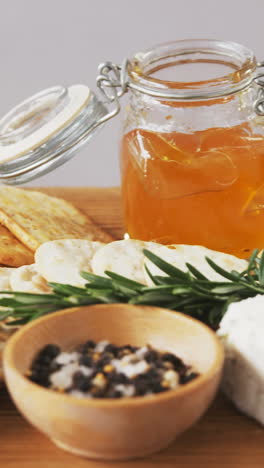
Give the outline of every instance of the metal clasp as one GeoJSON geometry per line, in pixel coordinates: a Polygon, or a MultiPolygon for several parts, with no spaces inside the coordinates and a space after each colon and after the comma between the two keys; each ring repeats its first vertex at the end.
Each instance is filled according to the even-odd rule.
{"type": "Polygon", "coordinates": [[[109,104],[113,104],[115,106],[113,108],[108,114],[101,118],[99,124],[103,123],[118,114],[120,110],[120,104],[119,100],[127,91],[128,84],[127,79],[127,64],[128,60],[125,60],[122,65],[123,66],[116,65],[111,62],[105,62],[99,65],[98,70],[98,74],[96,82],[99,89],[106,100],[109,104]]]}
{"type": "Polygon", "coordinates": [[[254,109],[257,115],[262,116],[264,116],[264,61],[257,63],[257,68],[260,69],[262,68],[263,70],[259,72],[255,78],[253,80],[260,88],[258,91],[257,98],[254,103],[254,109]]]}

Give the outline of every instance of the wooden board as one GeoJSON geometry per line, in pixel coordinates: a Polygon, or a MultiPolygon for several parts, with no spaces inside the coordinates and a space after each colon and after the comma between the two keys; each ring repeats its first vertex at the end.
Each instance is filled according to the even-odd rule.
{"type": "MultiPolygon", "coordinates": [[[[18,414],[5,389],[0,389],[0,468],[7,468],[77,468],[175,468],[264,468],[264,429],[257,424],[236,411],[230,403],[226,401],[222,395],[218,396],[205,416],[192,428],[180,437],[167,449],[151,457],[130,462],[113,462],[109,463],[92,461],[73,456],[57,448],[42,434],[36,430],[18,414]]],[[[115,237],[120,238],[123,232],[122,227],[119,190],[114,188],[107,189],[85,188],[40,188],[44,192],[67,199],[88,214],[100,225],[115,237]]]]}

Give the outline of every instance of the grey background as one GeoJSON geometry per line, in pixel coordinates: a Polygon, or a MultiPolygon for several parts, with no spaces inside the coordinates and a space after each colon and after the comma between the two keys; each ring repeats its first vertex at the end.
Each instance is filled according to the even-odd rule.
{"type": "MultiPolygon", "coordinates": [[[[161,42],[178,39],[198,37],[224,39],[239,42],[253,49],[259,60],[264,59],[264,0],[163,0],[43,0],[0,0],[0,37],[1,59],[0,98],[2,115],[21,100],[43,88],[59,84],[68,85],[82,82],[94,90],[97,67],[101,61],[111,60],[119,64],[125,56],[129,56],[133,53],[161,42]]],[[[121,124],[121,117],[116,117],[72,160],[53,172],[34,181],[29,185],[80,185],[107,186],[119,184],[118,154],[121,124]]]]}

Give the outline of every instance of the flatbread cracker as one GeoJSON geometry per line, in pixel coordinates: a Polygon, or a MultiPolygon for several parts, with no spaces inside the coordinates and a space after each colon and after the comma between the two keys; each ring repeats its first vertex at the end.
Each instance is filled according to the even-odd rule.
{"type": "MultiPolygon", "coordinates": [[[[18,269],[14,268],[0,267],[0,290],[3,291],[10,291],[11,289],[10,278],[13,272],[17,270],[18,269]]],[[[0,296],[1,298],[1,294],[0,296]]]]}
{"type": "MultiPolygon", "coordinates": [[[[62,199],[52,197],[43,193],[34,191],[30,191],[14,187],[0,186],[0,223],[10,230],[20,241],[30,249],[34,251],[45,242],[53,240],[71,238],[94,240],[104,242],[111,242],[113,238],[92,222],[90,218],[83,214],[70,203],[62,199]]],[[[0,255],[0,262],[2,263],[0,255]]]]}
{"type": "Polygon", "coordinates": [[[35,254],[36,268],[39,274],[49,282],[55,282],[77,286],[83,286],[87,281],[80,276],[80,271],[91,271],[91,260],[96,251],[97,251],[105,245],[104,243],[90,241],[83,239],[66,239],[62,240],[51,241],[43,244],[38,248],[35,254]]]}
{"type": "Polygon", "coordinates": [[[144,258],[143,249],[148,249],[155,253],[156,249],[162,246],[161,244],[131,239],[112,242],[106,245],[97,251],[92,258],[91,265],[93,273],[102,276],[106,276],[104,271],[108,270],[143,284],[146,284],[144,273],[144,258]]]}
{"type": "MultiPolygon", "coordinates": [[[[11,290],[16,291],[29,293],[44,294],[53,292],[49,286],[48,286],[47,282],[38,272],[35,263],[31,265],[27,265],[14,269],[11,272],[9,280],[11,288],[11,290]]],[[[1,275],[1,268],[0,273],[1,275]]]]}
{"type": "MultiPolygon", "coordinates": [[[[183,271],[188,271],[186,264],[187,262],[197,268],[202,274],[212,281],[228,281],[228,280],[213,270],[206,261],[206,257],[207,257],[214,261],[219,266],[228,271],[236,270],[236,271],[241,272],[246,269],[248,265],[247,261],[225,253],[212,250],[202,246],[178,244],[171,244],[173,245],[159,247],[154,253],[161,258],[172,265],[183,271]]],[[[166,274],[162,271],[153,263],[149,259],[145,259],[145,264],[152,275],[166,276],[166,274]]],[[[145,280],[148,285],[153,285],[152,281],[145,269],[145,280]]]]}
{"type": "Polygon", "coordinates": [[[0,264],[14,267],[18,267],[22,265],[34,263],[34,256],[31,251],[25,246],[4,226],[0,225],[0,264]]]}

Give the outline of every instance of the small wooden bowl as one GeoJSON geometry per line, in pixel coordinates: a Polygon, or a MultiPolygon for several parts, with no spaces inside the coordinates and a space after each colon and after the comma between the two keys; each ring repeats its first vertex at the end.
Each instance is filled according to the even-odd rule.
{"type": "Polygon", "coordinates": [[[12,336],[4,352],[4,369],[6,381],[9,391],[17,407],[30,422],[49,437],[60,447],[76,454],[98,459],[128,459],[148,455],[165,447],[179,434],[196,422],[207,408],[214,396],[219,383],[223,362],[223,352],[222,347],[214,333],[203,324],[182,314],[159,308],[120,304],[112,305],[97,305],[70,309],[42,318],[23,327],[12,336]],[[51,343],[57,344],[66,350],[86,341],[88,339],[98,340],[106,339],[118,345],[128,344],[142,346],[148,343],[162,351],[174,352],[203,375],[178,389],[147,397],[134,397],[115,400],[111,399],[101,399],[84,400],[43,388],[33,383],[24,376],[37,352],[46,344],[51,343]]]}

